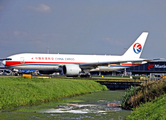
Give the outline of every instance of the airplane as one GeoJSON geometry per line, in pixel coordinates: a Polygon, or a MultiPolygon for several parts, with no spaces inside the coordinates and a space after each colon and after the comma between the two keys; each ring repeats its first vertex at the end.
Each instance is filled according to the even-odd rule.
{"type": "MultiPolygon", "coordinates": [[[[51,74],[58,71],[63,71],[64,74],[69,77],[75,77],[81,75],[81,74],[89,76],[91,71],[113,71],[143,64],[153,60],[149,60],[141,58],[140,57],[140,56],[143,50],[148,34],[148,32],[143,32],[124,54],[120,56],[110,55],[88,55],[68,54],[48,54],[28,53],[24,53],[12,55],[3,60],[2,63],[5,66],[13,69],[30,70],[38,70],[42,74],[51,74]]],[[[152,59],[155,60],[160,60],[158,59],[152,59]]]]}

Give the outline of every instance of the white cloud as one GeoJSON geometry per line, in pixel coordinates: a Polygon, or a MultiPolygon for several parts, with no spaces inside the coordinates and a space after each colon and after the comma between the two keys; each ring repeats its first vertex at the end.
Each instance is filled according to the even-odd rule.
{"type": "Polygon", "coordinates": [[[51,12],[51,8],[49,6],[42,3],[42,4],[37,5],[39,6],[28,6],[27,9],[32,10],[37,12],[41,12],[46,13],[51,12]]]}

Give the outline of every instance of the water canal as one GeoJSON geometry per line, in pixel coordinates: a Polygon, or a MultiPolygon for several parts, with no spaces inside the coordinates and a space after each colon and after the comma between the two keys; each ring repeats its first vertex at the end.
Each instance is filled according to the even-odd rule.
{"type": "Polygon", "coordinates": [[[23,119],[38,119],[43,120],[47,119],[68,120],[89,120],[93,119],[98,120],[121,120],[125,118],[126,116],[130,114],[130,111],[124,110],[119,107],[114,107],[110,106],[110,102],[111,103],[121,104],[121,99],[124,94],[124,90],[118,90],[116,91],[105,91],[89,94],[78,96],[71,98],[67,98],[47,103],[45,103],[39,104],[35,106],[26,106],[8,110],[2,111],[0,113],[0,118],[3,119],[10,119],[14,120],[23,119]]]}

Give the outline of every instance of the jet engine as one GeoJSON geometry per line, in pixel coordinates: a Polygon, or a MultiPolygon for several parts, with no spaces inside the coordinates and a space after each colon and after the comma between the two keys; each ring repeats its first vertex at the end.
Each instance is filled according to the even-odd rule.
{"type": "Polygon", "coordinates": [[[68,65],[64,65],[63,68],[63,73],[68,77],[77,77],[81,71],[80,67],[79,66],[79,65],[70,64],[68,65]]]}

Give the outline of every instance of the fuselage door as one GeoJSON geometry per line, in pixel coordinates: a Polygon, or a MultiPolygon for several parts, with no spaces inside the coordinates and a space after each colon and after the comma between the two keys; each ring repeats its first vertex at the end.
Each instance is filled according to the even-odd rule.
{"type": "Polygon", "coordinates": [[[20,59],[20,63],[23,64],[25,63],[24,58],[25,57],[21,57],[20,59]]]}

